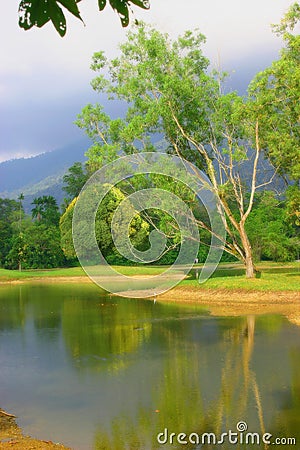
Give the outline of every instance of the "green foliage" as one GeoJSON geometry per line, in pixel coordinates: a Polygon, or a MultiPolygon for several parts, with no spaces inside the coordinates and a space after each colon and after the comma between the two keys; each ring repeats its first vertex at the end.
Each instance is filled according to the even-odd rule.
{"type": "MultiPolygon", "coordinates": [[[[30,30],[34,25],[40,28],[50,21],[51,21],[58,33],[63,37],[65,34],[67,29],[66,20],[62,7],[63,7],[74,16],[83,22],[78,7],[79,0],[22,0],[19,5],[19,26],[25,30],[30,30]]],[[[109,0],[110,6],[116,11],[120,18],[123,27],[127,27],[129,23],[129,10],[133,4],[144,9],[149,9],[149,0],[109,0]]],[[[98,5],[99,11],[103,10],[107,4],[107,0],[98,0],[98,5]]]]}
{"type": "Polygon", "coordinates": [[[299,2],[294,2],[289,8],[285,15],[284,16],[281,20],[279,24],[276,24],[272,25],[272,27],[275,33],[282,36],[287,40],[293,40],[293,37],[289,31],[295,30],[294,29],[298,23],[300,18],[300,6],[299,2]]]}
{"type": "Polygon", "coordinates": [[[37,221],[33,224],[29,217],[24,215],[22,204],[25,195],[21,194],[18,199],[19,201],[4,199],[0,199],[0,265],[10,269],[43,268],[49,268],[61,266],[65,264],[65,258],[60,247],[60,233],[57,226],[59,215],[55,199],[49,196],[36,199],[33,216],[37,217],[37,221]]]}
{"type": "Polygon", "coordinates": [[[54,226],[48,226],[44,224],[33,224],[21,233],[13,236],[11,248],[6,258],[5,267],[11,269],[17,269],[21,261],[22,269],[50,268],[59,267],[65,265],[65,259],[60,246],[60,234],[58,228],[54,226]]]}
{"type": "Polygon", "coordinates": [[[73,199],[73,198],[78,196],[82,188],[86,182],[88,178],[88,176],[81,162],[75,162],[68,170],[68,172],[64,175],[63,180],[64,184],[63,189],[68,195],[69,199],[73,199]]]}
{"type": "Polygon", "coordinates": [[[76,256],[73,244],[72,231],[72,226],[73,212],[74,208],[77,198],[74,198],[72,202],[68,206],[65,211],[60,218],[60,222],[59,224],[61,236],[61,247],[66,258],[70,260],[76,258],[76,256]]]}
{"type": "Polygon", "coordinates": [[[8,199],[4,199],[0,198],[0,221],[4,221],[7,223],[11,224],[16,221],[18,220],[19,216],[19,204],[20,203],[15,200],[8,199]]]}
{"type": "MultiPolygon", "coordinates": [[[[105,92],[110,98],[117,98],[130,104],[125,119],[118,122],[118,131],[115,135],[114,143],[119,143],[119,148],[126,153],[135,152],[139,149],[145,151],[154,150],[153,145],[150,140],[150,136],[154,133],[164,133],[170,151],[175,153],[179,150],[187,159],[191,159],[197,163],[199,167],[203,167],[203,159],[182,134],[174,121],[174,114],[179,122],[187,127],[187,132],[191,132],[194,139],[203,143],[209,143],[210,123],[207,112],[212,108],[218,92],[218,82],[206,74],[209,61],[202,55],[201,46],[205,41],[204,36],[198,32],[193,33],[188,31],[174,42],[166,35],[144,24],[140,24],[133,31],[128,32],[128,40],[120,46],[121,56],[111,61],[107,60],[102,52],[95,53],[93,58],[92,69],[98,73],[92,84],[95,91],[101,93],[105,92]],[[101,74],[104,68],[108,76],[101,74]]],[[[96,107],[90,113],[85,109],[82,113],[88,113],[90,119],[85,127],[89,136],[95,136],[107,126],[107,118],[99,113],[95,115],[96,107]]]]}
{"type": "Polygon", "coordinates": [[[89,174],[93,173],[107,164],[117,159],[119,149],[118,145],[110,144],[106,144],[102,145],[98,143],[93,144],[85,154],[88,159],[86,166],[89,174]]]}
{"type": "Polygon", "coordinates": [[[24,214],[22,206],[20,210],[20,205],[17,201],[8,199],[4,199],[0,198],[0,266],[4,266],[5,260],[9,252],[16,224],[24,214]]]}
{"type": "Polygon", "coordinates": [[[286,202],[288,218],[288,222],[296,226],[299,233],[300,229],[300,192],[299,188],[296,183],[295,185],[289,187],[286,192],[287,200],[286,202]]]}
{"type": "Polygon", "coordinates": [[[84,129],[89,138],[94,142],[85,155],[88,159],[86,165],[87,173],[90,175],[105,165],[115,160],[122,149],[126,148],[126,143],[121,141],[121,133],[124,126],[123,122],[120,118],[113,120],[103,111],[103,106],[96,104],[94,105],[88,104],[82,110],[81,114],[79,114],[75,123],[79,128],[84,129]]]}
{"type": "Polygon", "coordinates": [[[257,195],[255,206],[247,222],[247,229],[252,246],[254,254],[257,260],[266,259],[270,259],[276,261],[289,261],[297,259],[300,249],[300,240],[296,235],[294,230],[288,219],[288,214],[285,205],[276,198],[274,193],[269,191],[257,195]]]}
{"type": "Polygon", "coordinates": [[[47,226],[51,226],[52,225],[57,226],[59,222],[59,210],[55,198],[52,196],[43,196],[34,199],[32,203],[35,206],[32,210],[32,217],[37,219],[37,223],[41,223],[47,226]]]}
{"type": "MultiPolygon", "coordinates": [[[[104,198],[99,206],[96,216],[95,232],[97,241],[100,249],[103,255],[106,256],[114,254],[120,256],[115,248],[111,231],[111,224],[114,212],[119,205],[125,198],[124,194],[116,187],[112,187],[108,194],[104,198]]],[[[128,203],[128,208],[123,212],[123,216],[120,217],[120,221],[116,224],[119,228],[114,232],[119,236],[124,237],[126,242],[128,235],[134,248],[142,249],[146,244],[147,237],[149,232],[149,226],[141,217],[138,213],[134,215],[128,230],[127,228],[127,213],[129,218],[133,211],[133,207],[128,203]]],[[[122,246],[122,242],[118,243],[122,246]]]]}
{"type": "MultiPolygon", "coordinates": [[[[113,214],[118,206],[125,198],[124,194],[116,187],[112,187],[109,192],[102,200],[97,211],[95,223],[95,231],[96,239],[102,254],[111,262],[116,263],[125,261],[117,251],[114,245],[111,229],[111,225],[113,214]]],[[[126,225],[127,221],[126,213],[132,214],[132,208],[128,207],[126,212],[117,225],[119,229],[114,231],[126,239],[128,235],[134,247],[140,249],[144,248],[147,244],[147,239],[149,232],[149,226],[141,217],[137,212],[131,222],[128,230],[126,225]]],[[[69,259],[76,258],[75,250],[73,245],[72,228],[73,213],[77,198],[74,198],[60,219],[61,241],[61,245],[65,256],[69,259]]],[[[84,219],[82,225],[82,243],[83,247],[88,254],[91,243],[88,242],[85,232],[84,219]]]]}

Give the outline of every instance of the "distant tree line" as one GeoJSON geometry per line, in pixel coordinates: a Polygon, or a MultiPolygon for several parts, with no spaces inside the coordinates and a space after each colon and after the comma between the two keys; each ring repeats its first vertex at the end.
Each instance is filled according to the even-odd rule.
{"type": "MultiPolygon", "coordinates": [[[[65,178],[69,181],[65,184],[65,190],[74,196],[63,213],[59,214],[59,209],[54,198],[50,196],[34,198],[31,216],[25,214],[22,205],[22,196],[18,201],[10,199],[0,199],[0,266],[9,269],[28,269],[51,268],[78,265],[72,239],[72,221],[73,211],[77,196],[84,184],[83,173],[87,178],[87,172],[82,163],[75,163],[69,170],[65,178]],[[76,169],[77,176],[70,176],[76,169]]],[[[299,210],[299,190],[294,186],[287,189],[284,199],[279,199],[273,191],[264,191],[256,194],[253,209],[247,224],[247,231],[252,247],[255,261],[267,260],[280,261],[291,261],[299,258],[300,248],[299,227],[300,223],[299,210]]],[[[140,250],[147,249],[149,232],[155,227],[165,232],[168,237],[167,245],[169,250],[160,260],[159,264],[166,264],[174,262],[178,254],[177,241],[178,235],[172,231],[172,219],[159,211],[151,211],[151,219],[150,223],[137,214],[130,238],[135,246],[140,250]]],[[[97,214],[95,231],[99,247],[109,262],[113,264],[129,264],[115,249],[110,231],[110,223],[113,212],[125,196],[119,188],[113,188],[102,203],[97,214]]],[[[203,230],[200,234],[201,238],[201,243],[198,256],[199,262],[204,262],[207,256],[211,236],[203,230]]],[[[206,214],[194,204],[194,215],[199,218],[206,214]]],[[[224,253],[222,261],[235,261],[234,257],[224,253]]]]}
{"type": "Polygon", "coordinates": [[[0,262],[1,266],[10,269],[27,269],[50,268],[62,266],[68,263],[61,248],[59,224],[60,213],[55,199],[51,196],[44,196],[33,199],[32,217],[24,213],[22,202],[24,198],[23,194],[20,194],[18,201],[9,199],[0,199],[0,262]]]}

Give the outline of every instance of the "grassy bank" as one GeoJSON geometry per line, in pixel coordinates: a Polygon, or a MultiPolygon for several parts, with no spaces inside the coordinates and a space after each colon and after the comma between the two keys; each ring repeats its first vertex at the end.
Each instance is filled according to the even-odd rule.
{"type": "MultiPolygon", "coordinates": [[[[265,262],[257,265],[257,267],[260,271],[260,278],[250,279],[246,279],[244,270],[239,264],[228,267],[220,265],[212,277],[203,284],[200,285],[202,289],[211,289],[234,290],[238,289],[250,291],[300,291],[300,263],[279,264],[277,263],[265,262]]],[[[187,279],[182,282],[181,285],[190,289],[199,289],[199,281],[187,279]]]]}
{"type": "MultiPolygon", "coordinates": [[[[296,262],[292,263],[280,263],[264,262],[257,265],[262,275],[258,278],[249,280],[245,278],[245,272],[242,266],[238,263],[232,264],[220,264],[218,268],[210,279],[202,285],[194,277],[193,270],[187,279],[180,283],[179,288],[192,291],[203,289],[259,291],[272,291],[276,292],[283,291],[299,291],[300,287],[300,263],[296,262]]],[[[71,268],[66,268],[43,270],[27,270],[21,271],[0,269],[0,282],[5,282],[33,280],[40,280],[53,278],[61,281],[71,278],[78,278],[78,282],[88,277],[80,266],[71,268]]],[[[158,266],[143,266],[139,267],[123,266],[122,267],[116,266],[115,269],[128,276],[152,276],[163,272],[166,267],[158,266]]]]}
{"type": "Polygon", "coordinates": [[[36,278],[55,277],[76,277],[85,276],[84,270],[80,267],[74,267],[72,268],[45,269],[28,270],[24,270],[20,271],[16,270],[9,270],[0,268],[0,282],[19,280],[23,280],[36,278]]]}
{"type": "MultiPolygon", "coordinates": [[[[81,267],[73,267],[71,268],[43,269],[27,270],[17,271],[19,270],[9,270],[0,268],[0,282],[12,281],[17,280],[24,280],[50,278],[60,278],[83,277],[88,277],[84,271],[81,267]]],[[[128,276],[141,275],[147,276],[156,275],[164,271],[166,269],[160,265],[160,267],[154,266],[142,267],[120,266],[114,266],[115,269],[128,276]]]]}

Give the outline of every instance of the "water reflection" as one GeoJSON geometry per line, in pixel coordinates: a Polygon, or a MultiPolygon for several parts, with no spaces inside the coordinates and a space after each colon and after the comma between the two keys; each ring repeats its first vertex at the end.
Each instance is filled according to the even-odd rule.
{"type": "MultiPolygon", "coordinates": [[[[158,448],[156,436],[167,427],[169,432],[183,432],[187,434],[212,432],[219,436],[225,431],[230,429],[236,432],[236,424],[242,420],[246,420],[250,431],[262,434],[269,432],[274,436],[299,437],[300,424],[299,415],[299,390],[293,398],[279,398],[277,390],[283,379],[286,386],[290,368],[292,372],[292,389],[295,381],[299,389],[299,344],[293,359],[296,368],[286,366],[278,367],[278,361],[274,360],[271,368],[266,358],[265,364],[261,364],[262,355],[258,352],[256,364],[253,359],[256,317],[250,316],[242,319],[226,321],[227,326],[220,322],[218,329],[220,334],[219,352],[214,352],[215,344],[211,342],[211,338],[199,329],[199,336],[186,335],[185,345],[170,345],[170,351],[165,361],[163,375],[158,380],[152,392],[153,404],[158,408],[154,410],[139,408],[137,417],[130,417],[124,413],[113,420],[113,424],[109,432],[99,429],[95,441],[95,447],[99,450],[112,448],[118,450],[125,449],[158,448]],[[269,384],[272,379],[272,370],[277,370],[279,377],[278,384],[269,384]],[[286,414],[285,402],[288,402],[289,414],[286,414]]],[[[258,319],[259,328],[268,330],[268,334],[280,333],[279,323],[284,326],[282,319],[275,317],[270,320],[266,317],[258,319]]],[[[182,448],[174,443],[171,447],[165,444],[162,448],[182,448]]],[[[187,444],[184,448],[195,448],[195,445],[187,444]]],[[[269,448],[264,443],[258,448],[269,448]]],[[[216,448],[208,445],[200,448],[216,448]]],[[[221,448],[231,448],[225,444],[221,448]]],[[[236,448],[247,448],[247,446],[240,446],[236,448]]]]}
{"type": "Polygon", "coordinates": [[[91,305],[89,300],[71,299],[64,302],[62,325],[66,345],[71,353],[73,365],[81,370],[108,370],[117,371],[123,369],[128,363],[127,354],[136,352],[139,347],[148,340],[151,334],[151,321],[147,319],[147,315],[142,315],[133,320],[128,313],[128,305],[126,301],[123,303],[110,302],[102,299],[98,302],[91,305]]]}
{"type": "MultiPolygon", "coordinates": [[[[300,443],[300,329],[280,316],[259,316],[216,318],[210,317],[206,308],[166,305],[140,300],[117,299],[101,296],[98,289],[91,285],[77,286],[70,285],[32,286],[24,285],[0,289],[0,354],[1,362],[0,381],[1,407],[11,410],[24,418],[25,432],[61,441],[77,449],[94,448],[98,450],[181,448],[180,444],[158,446],[156,435],[167,427],[170,432],[198,433],[213,432],[218,435],[230,429],[236,430],[236,423],[245,419],[250,431],[261,433],[269,432],[275,436],[296,437],[300,443]],[[21,363],[22,373],[15,370],[21,363]]],[[[223,443],[222,449],[232,448],[223,443]]],[[[216,448],[208,445],[201,448],[216,448]]],[[[186,449],[196,445],[185,445],[186,449]]],[[[241,445],[235,448],[248,448],[241,445]]],[[[255,448],[268,448],[264,445],[255,448]]]]}
{"type": "Polygon", "coordinates": [[[2,289],[2,294],[10,302],[9,309],[3,301],[0,304],[0,331],[15,329],[23,328],[25,322],[25,318],[24,299],[22,293],[22,286],[17,287],[13,287],[2,289]]]}

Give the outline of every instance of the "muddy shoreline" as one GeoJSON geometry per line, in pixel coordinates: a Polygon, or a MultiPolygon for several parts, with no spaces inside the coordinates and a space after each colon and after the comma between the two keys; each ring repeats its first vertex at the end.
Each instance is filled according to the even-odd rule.
{"type": "Polygon", "coordinates": [[[20,427],[17,425],[15,416],[7,412],[0,409],[0,449],[12,449],[17,450],[71,450],[70,448],[63,445],[59,443],[55,443],[51,441],[35,439],[29,436],[24,435],[20,427]]]}
{"type": "MultiPolygon", "coordinates": [[[[212,315],[226,315],[231,316],[251,314],[259,314],[276,313],[291,317],[292,315],[299,318],[300,325],[300,292],[296,291],[272,291],[250,290],[234,288],[227,289],[219,288],[199,288],[183,286],[180,285],[156,297],[156,302],[172,302],[180,304],[192,304],[205,306],[210,310],[212,315]]],[[[94,284],[87,276],[58,276],[56,277],[41,277],[27,278],[20,280],[10,280],[0,281],[0,285],[16,285],[28,283],[35,283],[33,284],[46,283],[79,284],[83,283],[94,284]]],[[[140,278],[147,278],[147,276],[140,276],[140,278]]],[[[127,296],[130,292],[126,292],[127,296]]],[[[131,296],[134,297],[134,292],[131,296]]]]}

